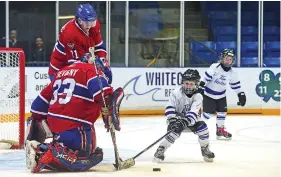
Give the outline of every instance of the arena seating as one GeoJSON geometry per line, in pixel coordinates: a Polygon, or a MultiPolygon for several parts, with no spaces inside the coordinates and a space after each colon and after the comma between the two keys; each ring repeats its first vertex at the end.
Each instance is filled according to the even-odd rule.
{"type": "MultiPolygon", "coordinates": [[[[201,15],[207,18],[209,30],[213,35],[213,41],[207,41],[202,43],[219,53],[224,48],[233,48],[236,52],[237,46],[237,2],[233,1],[217,2],[213,1],[203,2],[201,1],[201,15]]],[[[241,24],[241,66],[254,67],[258,66],[258,2],[252,2],[242,1],[241,24]]],[[[268,2],[264,3],[263,39],[264,43],[263,48],[264,66],[271,67],[280,67],[280,2],[276,1],[277,2],[268,2]]],[[[201,52],[210,52],[210,50],[205,51],[200,47],[195,44],[190,44],[193,54],[202,56],[207,63],[211,61],[207,57],[207,53],[205,57],[201,52]]],[[[195,64],[200,61],[192,56],[192,61],[195,64]]]]}

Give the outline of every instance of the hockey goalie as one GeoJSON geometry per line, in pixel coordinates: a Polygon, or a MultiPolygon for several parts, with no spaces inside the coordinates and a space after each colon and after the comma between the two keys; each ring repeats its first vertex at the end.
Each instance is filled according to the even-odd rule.
{"type": "Polygon", "coordinates": [[[102,149],[96,146],[96,134],[94,124],[101,113],[106,129],[111,125],[117,130],[120,130],[119,123],[119,119],[111,123],[111,117],[118,118],[119,114],[118,110],[119,106],[117,100],[123,96],[123,89],[119,88],[114,91],[100,68],[97,73],[91,60],[87,60],[83,59],[74,63],[59,70],[54,79],[37,97],[32,104],[31,109],[32,116],[28,119],[27,132],[27,139],[25,144],[26,154],[26,167],[34,173],[37,173],[44,169],[56,171],[86,171],[98,164],[103,160],[103,153],[102,149]],[[103,104],[105,99],[106,106],[103,104]],[[103,88],[102,92],[100,88],[103,88]]]}

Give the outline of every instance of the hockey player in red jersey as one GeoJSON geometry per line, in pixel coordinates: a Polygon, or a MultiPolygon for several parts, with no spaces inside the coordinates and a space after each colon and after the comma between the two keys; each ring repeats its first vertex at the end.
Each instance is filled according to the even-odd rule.
{"type": "MultiPolygon", "coordinates": [[[[119,88],[113,91],[102,71],[99,69],[97,74],[91,60],[82,60],[87,62],[76,61],[76,62],[59,70],[50,84],[41,91],[40,95],[36,98],[32,104],[31,109],[32,116],[29,118],[27,127],[26,154],[26,162],[27,168],[36,173],[44,169],[59,171],[85,171],[101,162],[103,158],[103,153],[101,148],[96,147],[96,137],[94,125],[101,112],[107,130],[111,124],[109,117],[118,116],[118,110],[119,106],[116,100],[122,98],[123,90],[119,88]],[[106,106],[103,104],[105,98],[106,106]]],[[[113,123],[116,130],[120,130],[119,124],[113,123]]]]}
{"type": "Polygon", "coordinates": [[[97,18],[96,12],[93,7],[89,4],[80,4],[77,8],[76,13],[76,17],[68,22],[62,27],[58,38],[53,51],[51,55],[50,64],[48,73],[52,81],[55,74],[62,68],[78,60],[84,56],[89,54],[89,47],[95,47],[96,64],[99,64],[105,74],[108,78],[110,85],[112,81],[112,75],[111,70],[109,66],[108,60],[106,58],[106,52],[105,45],[102,39],[100,31],[100,24],[97,18]]]}

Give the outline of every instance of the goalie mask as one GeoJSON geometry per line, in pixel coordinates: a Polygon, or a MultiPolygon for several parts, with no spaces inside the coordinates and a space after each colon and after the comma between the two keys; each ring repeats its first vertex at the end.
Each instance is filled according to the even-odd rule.
{"type": "Polygon", "coordinates": [[[198,71],[197,70],[189,69],[185,71],[182,75],[182,89],[184,92],[184,93],[189,95],[194,93],[198,88],[200,79],[201,78],[198,71]]]}
{"type": "Polygon", "coordinates": [[[225,66],[224,67],[228,68],[232,67],[235,61],[235,55],[234,50],[230,49],[224,49],[221,53],[220,61],[221,65],[225,66]]]}

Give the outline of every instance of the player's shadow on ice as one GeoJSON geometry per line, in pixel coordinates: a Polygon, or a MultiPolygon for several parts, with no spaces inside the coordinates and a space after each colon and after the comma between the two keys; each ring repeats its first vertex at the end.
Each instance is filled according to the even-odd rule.
{"type": "Polygon", "coordinates": [[[166,162],[161,162],[158,164],[186,164],[201,163],[207,163],[203,161],[164,161],[166,162]]]}

